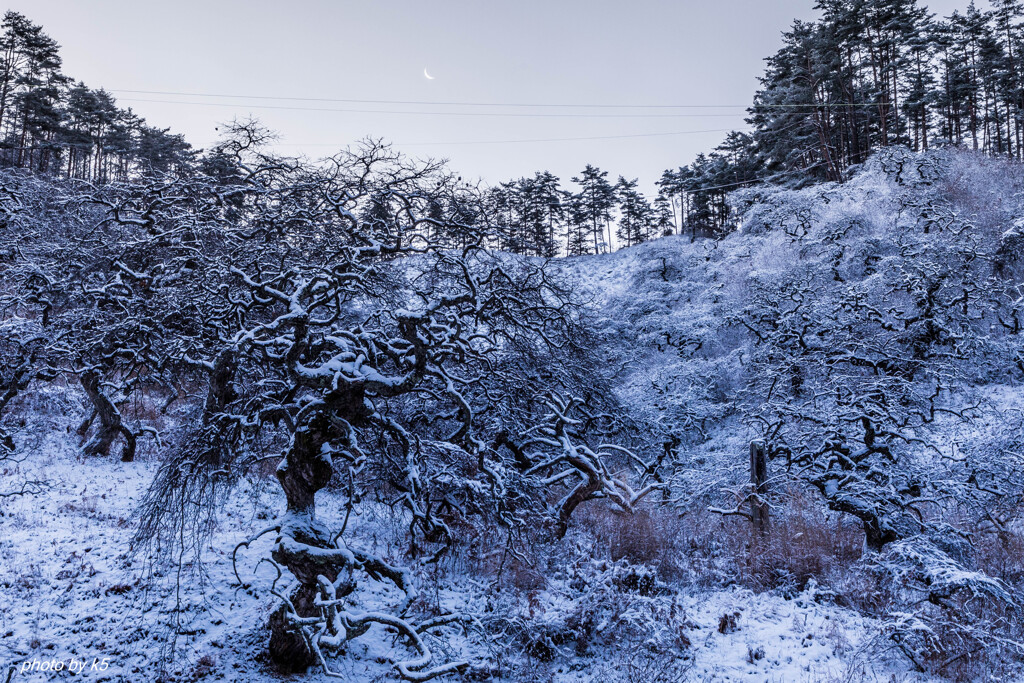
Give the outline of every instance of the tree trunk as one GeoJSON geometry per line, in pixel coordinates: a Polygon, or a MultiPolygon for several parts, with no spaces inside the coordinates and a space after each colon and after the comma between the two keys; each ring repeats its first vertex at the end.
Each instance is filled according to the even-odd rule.
{"type": "MultiPolygon", "coordinates": [[[[328,417],[322,412],[312,418],[306,427],[296,432],[288,451],[276,474],[287,500],[287,507],[277,544],[272,552],[273,559],[292,573],[299,583],[289,598],[299,617],[317,616],[318,610],[314,604],[318,588],[317,577],[321,575],[334,582],[342,565],[310,550],[333,548],[331,534],[315,517],[315,493],[328,484],[334,471],[331,456],[321,451],[322,446],[329,441],[332,429],[328,417]]],[[[277,668],[284,673],[303,671],[317,661],[314,654],[297,628],[288,621],[286,604],[282,606],[271,615],[268,625],[271,632],[269,653],[277,668]]]]}
{"type": "Polygon", "coordinates": [[[210,377],[210,386],[206,401],[203,420],[206,425],[227,407],[237,396],[233,382],[237,366],[235,355],[230,348],[217,355],[210,377]]]}
{"type": "Polygon", "coordinates": [[[80,382],[95,410],[95,415],[100,421],[93,436],[85,445],[83,449],[84,454],[90,456],[109,455],[110,449],[119,434],[125,438],[125,445],[121,455],[121,461],[129,462],[134,459],[136,447],[135,435],[123,425],[121,414],[107,396],[102,392],[99,373],[94,370],[88,370],[80,376],[80,382]]]}
{"type": "Polygon", "coordinates": [[[750,481],[757,497],[751,499],[751,518],[754,529],[758,537],[767,537],[769,526],[769,506],[761,499],[767,492],[767,466],[766,447],[764,441],[751,441],[750,446],[750,481]]]}
{"type": "MultiPolygon", "coordinates": [[[[316,663],[316,658],[303,637],[288,621],[286,605],[282,604],[269,618],[268,625],[271,633],[268,647],[268,651],[272,661],[279,672],[285,674],[304,673],[308,668],[316,663]]],[[[300,585],[289,598],[300,615],[316,614],[314,603],[317,591],[314,586],[300,585]]]]}

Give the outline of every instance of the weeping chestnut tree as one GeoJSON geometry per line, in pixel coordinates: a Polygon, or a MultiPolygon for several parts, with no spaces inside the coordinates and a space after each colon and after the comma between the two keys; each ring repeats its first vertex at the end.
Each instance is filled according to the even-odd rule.
{"type": "Polygon", "coordinates": [[[200,537],[211,528],[211,512],[233,481],[257,460],[277,460],[276,476],[287,502],[273,524],[253,538],[273,533],[269,562],[276,576],[270,591],[281,603],[270,619],[270,655],[282,671],[298,671],[316,663],[331,675],[331,660],[350,640],[383,629],[398,633],[412,654],[395,665],[404,679],[424,680],[466,668],[467,662],[435,662],[425,632],[465,620],[458,614],[412,615],[416,591],[412,572],[360,547],[348,531],[347,519],[369,492],[401,510],[408,523],[409,556],[443,552],[453,541],[452,519],[507,523],[528,512],[555,536],[564,534],[572,509],[587,500],[603,498],[628,511],[651,487],[631,487],[632,472],[649,476],[651,469],[629,450],[596,443],[600,397],[562,396],[583,383],[572,381],[573,367],[583,367],[579,312],[568,290],[539,263],[487,251],[488,230],[477,223],[476,194],[434,166],[411,165],[374,143],[315,167],[261,155],[252,148],[253,130],[245,129],[219,152],[218,167],[229,180],[214,196],[229,200],[231,210],[217,230],[201,232],[188,247],[190,268],[208,278],[190,301],[198,328],[167,343],[175,366],[206,383],[199,413],[157,477],[143,507],[139,539],[200,537]],[[386,582],[404,596],[388,611],[358,611],[359,590],[369,579],[386,582]],[[325,516],[316,495],[332,482],[340,482],[339,509],[325,516]],[[206,248],[207,239],[232,248],[206,248]],[[328,517],[346,520],[331,527],[328,517]]]}
{"type": "Polygon", "coordinates": [[[335,649],[376,622],[396,628],[419,650],[419,657],[399,667],[406,678],[427,678],[457,666],[427,669],[431,656],[412,625],[396,616],[356,613],[345,609],[346,597],[356,588],[356,572],[390,580],[411,599],[414,595],[409,575],[379,558],[338,542],[338,529],[328,529],[316,515],[315,495],[340,471],[345,480],[357,479],[370,460],[398,492],[411,520],[410,532],[435,542],[450,533],[431,510],[424,451],[443,451],[450,467],[480,471],[500,484],[502,474],[489,468],[486,449],[474,431],[475,411],[471,396],[477,385],[487,389],[487,357],[499,351],[507,327],[534,323],[540,330],[556,312],[538,293],[524,298],[521,278],[480,251],[425,256],[420,282],[403,282],[381,256],[402,248],[382,234],[381,239],[346,247],[327,265],[258,276],[236,269],[236,300],[248,309],[243,326],[229,342],[240,358],[240,380],[258,377],[239,412],[222,418],[255,424],[272,422],[282,427],[289,440],[276,474],[287,500],[287,509],[277,522],[273,561],[296,577],[297,586],[273,620],[271,650],[276,660],[301,665],[325,649],[335,649]],[[401,418],[430,410],[438,419],[434,427],[436,442],[413,434],[401,418]],[[374,293],[375,281],[390,270],[395,294],[407,302],[397,309],[374,293]]]}
{"type": "MultiPolygon", "coordinates": [[[[38,382],[60,380],[80,389],[86,413],[80,429],[84,454],[132,459],[140,447],[166,458],[140,508],[134,548],[149,559],[198,560],[210,539],[219,506],[257,462],[272,461],[286,503],[272,525],[255,536],[273,535],[273,549],[257,565],[274,567],[269,591],[280,604],[269,621],[269,654],[282,671],[299,671],[318,663],[326,673],[351,639],[386,630],[398,634],[411,654],[395,665],[404,679],[422,680],[464,669],[466,662],[434,662],[428,631],[455,627],[466,615],[427,613],[415,601],[415,573],[361,547],[346,522],[370,498],[399,510],[407,524],[408,556],[419,562],[447,553],[457,540],[453,525],[482,534],[503,527],[511,539],[525,523],[554,539],[566,535],[574,509],[598,498],[628,512],[652,487],[655,470],[614,438],[617,413],[586,350],[590,345],[572,291],[541,262],[489,251],[495,240],[476,190],[457,181],[438,164],[412,164],[374,141],[315,165],[263,153],[266,131],[243,123],[187,174],[142,177],[121,184],[51,183],[9,173],[0,178],[1,327],[7,334],[1,346],[0,411],[38,382]],[[392,585],[393,609],[367,612],[356,609],[368,580],[392,585]],[[318,496],[333,481],[335,496],[318,496]],[[323,511],[326,499],[341,509],[323,511]]],[[[0,449],[12,453],[18,439],[0,427],[0,449]]]]}

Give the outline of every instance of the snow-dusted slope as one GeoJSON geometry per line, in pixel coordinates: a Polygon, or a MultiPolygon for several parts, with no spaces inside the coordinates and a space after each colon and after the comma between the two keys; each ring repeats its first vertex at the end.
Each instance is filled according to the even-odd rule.
{"type": "MultiPolygon", "coordinates": [[[[134,508],[154,471],[153,463],[115,463],[77,458],[71,444],[52,443],[29,458],[18,471],[48,481],[51,486],[38,496],[3,501],[2,607],[0,611],[0,644],[4,665],[15,669],[13,681],[85,680],[94,681],[216,680],[237,681],[280,680],[262,661],[266,634],[262,625],[275,601],[263,592],[271,577],[258,574],[251,589],[237,586],[231,563],[232,548],[266,523],[281,501],[273,488],[240,491],[226,511],[207,556],[205,580],[187,575],[179,587],[173,570],[157,570],[126,558],[134,508]],[[87,662],[82,674],[38,672],[32,666],[87,662]],[[170,663],[163,662],[173,621],[179,619],[176,655],[170,663]]],[[[442,579],[419,577],[451,609],[475,612],[486,619],[488,607],[507,610],[507,616],[528,617],[533,630],[560,623],[597,599],[606,613],[595,629],[621,637],[625,653],[609,646],[575,658],[571,645],[561,648],[571,656],[551,662],[512,663],[509,651],[498,653],[474,632],[448,641],[471,656],[481,668],[491,668],[496,680],[615,681],[759,681],[888,680],[891,674],[904,675],[905,664],[871,660],[859,650],[873,637],[874,624],[850,611],[816,602],[813,588],[791,599],[735,588],[707,592],[666,586],[653,597],[628,592],[605,594],[571,588],[569,579],[552,581],[546,588],[521,600],[489,592],[487,584],[450,567],[442,579]],[[664,640],[656,656],[627,638],[652,628],[664,640]]],[[[336,667],[351,681],[396,681],[390,662],[406,654],[390,637],[358,640],[336,667]]],[[[362,520],[357,537],[361,542],[385,544],[394,530],[384,520],[362,520]]],[[[240,552],[240,574],[249,575],[266,542],[240,552]]],[[[607,580],[611,570],[595,567],[588,575],[595,586],[607,580]]],[[[328,680],[315,670],[303,680],[328,680]]]]}

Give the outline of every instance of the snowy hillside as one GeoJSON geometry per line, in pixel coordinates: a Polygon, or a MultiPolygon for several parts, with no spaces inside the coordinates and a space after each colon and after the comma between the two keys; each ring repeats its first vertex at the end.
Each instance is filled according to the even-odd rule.
{"type": "MultiPolygon", "coordinates": [[[[51,418],[56,437],[48,439],[21,466],[8,468],[6,475],[48,482],[40,495],[4,502],[3,610],[0,614],[4,662],[15,670],[12,681],[88,680],[97,681],[234,681],[281,680],[265,658],[266,620],[272,605],[264,593],[274,573],[253,571],[256,558],[268,551],[272,538],[239,552],[239,573],[252,587],[239,586],[232,565],[232,549],[268,523],[283,500],[266,482],[236,490],[206,551],[205,576],[195,576],[187,566],[180,578],[174,566],[150,567],[144,559],[129,559],[127,551],[133,531],[132,515],[155,472],[154,462],[115,463],[81,458],[57,416],[51,418]],[[37,671],[38,667],[85,662],[82,673],[37,671]],[[166,659],[174,640],[174,657],[166,659]]],[[[736,585],[726,588],[691,580],[664,582],[656,573],[625,561],[609,562],[608,547],[597,547],[593,536],[575,534],[564,567],[549,578],[527,567],[516,567],[514,577],[498,581],[483,561],[463,556],[417,573],[424,601],[445,610],[472,613],[481,622],[446,639],[445,654],[467,656],[480,668],[475,678],[522,681],[843,681],[934,680],[926,676],[907,676],[905,663],[893,656],[879,658],[872,646],[879,624],[834,604],[812,584],[796,594],[758,593],[736,585]],[[597,643],[581,652],[578,641],[588,630],[597,643]],[[496,641],[491,637],[496,626],[504,635],[496,641]]],[[[359,641],[335,669],[351,681],[394,681],[393,662],[405,657],[405,649],[382,631],[377,638],[359,641]]],[[[354,535],[362,543],[400,559],[403,531],[383,508],[358,520],[354,535]]],[[[375,587],[361,605],[365,610],[389,605],[395,596],[375,587]]],[[[620,525],[624,520],[595,517],[594,523],[620,525]]],[[[302,680],[331,680],[313,670],[302,680]]]]}
{"type": "Polygon", "coordinates": [[[330,171],[259,157],[246,180],[202,175],[98,188],[9,174],[0,247],[3,472],[0,645],[9,680],[327,680],[332,672],[347,680],[644,681],[856,681],[1022,680],[1022,435],[1024,176],[1017,165],[952,150],[919,155],[895,148],[874,156],[848,184],[747,190],[731,195],[741,224],[721,240],[669,236],[611,254],[547,260],[482,249],[488,235],[461,222],[471,199],[439,176],[372,148],[338,158],[330,171]]]}

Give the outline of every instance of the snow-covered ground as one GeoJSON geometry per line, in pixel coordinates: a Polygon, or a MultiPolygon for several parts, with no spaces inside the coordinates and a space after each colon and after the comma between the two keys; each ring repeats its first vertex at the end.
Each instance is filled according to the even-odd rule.
{"type": "MultiPolygon", "coordinates": [[[[229,503],[208,552],[205,577],[181,576],[128,555],[128,545],[133,532],[133,511],[156,469],[152,462],[124,463],[78,457],[71,442],[60,434],[3,474],[8,481],[28,476],[49,483],[41,494],[7,499],[0,503],[3,532],[0,566],[0,654],[14,681],[71,680],[112,681],[197,680],[278,680],[264,663],[265,633],[262,626],[274,602],[254,579],[251,589],[237,586],[230,554],[235,545],[267,524],[281,502],[275,486],[242,486],[229,503]],[[162,657],[168,653],[170,628],[177,616],[179,633],[173,664],[161,669],[162,657]],[[65,667],[53,673],[30,668],[55,664],[65,667]],[[67,670],[84,662],[86,670],[76,673],[67,670]]],[[[515,644],[497,655],[504,667],[485,664],[494,654],[471,629],[467,638],[452,631],[448,640],[453,652],[460,651],[495,680],[608,681],[728,681],[927,680],[907,675],[905,662],[881,660],[870,646],[874,624],[850,611],[814,601],[813,588],[792,599],[735,588],[710,592],[689,592],[669,585],[650,596],[598,594],[591,589],[616,568],[588,567],[592,587],[581,591],[570,576],[557,578],[529,596],[490,596],[487,581],[450,571],[432,590],[443,607],[482,616],[487,604],[521,616],[530,613],[532,627],[539,630],[597,598],[608,616],[595,626],[596,633],[673,633],[674,639],[657,644],[619,642],[574,657],[570,646],[553,655],[514,664],[515,644]]],[[[407,655],[401,646],[386,637],[360,639],[335,666],[352,681],[393,681],[392,662],[407,655]]],[[[378,520],[362,519],[354,530],[357,540],[387,545],[388,529],[378,520]]],[[[241,573],[250,572],[270,542],[267,537],[240,554],[241,573]]],[[[386,603],[390,596],[370,590],[361,599],[386,603]]],[[[328,680],[312,670],[307,680],[328,680]]]]}

